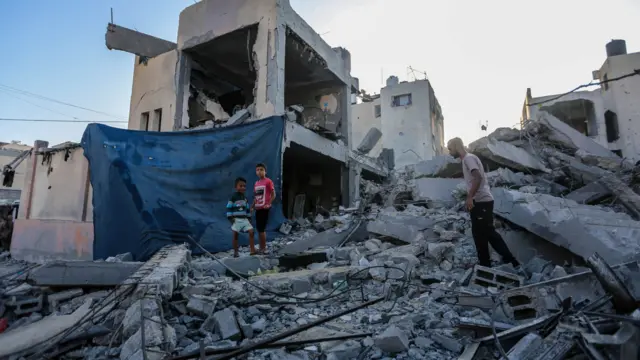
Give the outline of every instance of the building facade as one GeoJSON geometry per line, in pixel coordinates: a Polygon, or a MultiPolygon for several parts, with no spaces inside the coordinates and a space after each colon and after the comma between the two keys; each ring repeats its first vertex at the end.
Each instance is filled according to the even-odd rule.
{"type": "MultiPolygon", "coordinates": [[[[326,178],[337,182],[329,187],[333,189],[319,205],[329,209],[339,198],[342,205],[351,206],[359,199],[359,179],[363,171],[385,177],[388,172],[380,162],[359,156],[351,151],[352,137],[351,95],[358,91],[358,79],[351,76],[351,61],[349,52],[343,48],[331,48],[292,8],[288,0],[202,0],[181,11],[176,44],[109,23],[106,38],[106,47],[136,54],[128,127],[133,130],[156,131],[174,131],[209,126],[227,126],[278,115],[287,115],[286,136],[281,173],[286,198],[292,199],[301,193],[313,193],[312,189],[294,179],[305,179],[303,172],[307,150],[319,156],[315,159],[326,178]]],[[[294,204],[285,204],[285,208],[292,209],[294,204]]]]}
{"type": "Polygon", "coordinates": [[[600,88],[592,91],[578,91],[563,95],[552,95],[533,97],[531,89],[527,89],[521,117],[521,126],[525,126],[527,121],[536,120],[540,111],[548,112],[622,157],[636,161],[640,160],[640,71],[640,52],[627,54],[625,41],[621,40],[614,40],[607,45],[607,58],[599,70],[593,71],[593,79],[601,83],[600,88]]]}
{"type": "Polygon", "coordinates": [[[397,76],[390,76],[386,85],[374,100],[352,105],[353,124],[352,128],[353,136],[353,150],[362,141],[371,127],[379,127],[382,133],[382,138],[370,153],[371,156],[378,156],[385,149],[393,149],[395,164],[397,168],[427,160],[444,152],[444,128],[442,111],[429,80],[418,80],[411,82],[399,82],[397,76]]]}

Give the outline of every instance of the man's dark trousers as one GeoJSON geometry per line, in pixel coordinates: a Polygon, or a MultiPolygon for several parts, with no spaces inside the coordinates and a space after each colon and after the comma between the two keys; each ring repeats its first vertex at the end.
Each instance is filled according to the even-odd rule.
{"type": "Polygon", "coordinates": [[[519,265],[501,236],[496,230],[494,226],[493,215],[493,211],[494,201],[480,202],[475,202],[470,214],[472,225],[472,233],[480,265],[487,267],[491,267],[489,243],[493,248],[502,258],[505,263],[512,263],[515,267],[519,265]]]}

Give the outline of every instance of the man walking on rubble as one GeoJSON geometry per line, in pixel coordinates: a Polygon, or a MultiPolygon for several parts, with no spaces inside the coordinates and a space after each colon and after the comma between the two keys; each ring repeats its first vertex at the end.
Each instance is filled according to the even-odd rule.
{"type": "Polygon", "coordinates": [[[460,138],[454,138],[448,141],[447,147],[451,155],[455,158],[460,158],[462,162],[463,175],[466,183],[468,192],[465,204],[466,209],[470,212],[472,227],[472,233],[480,266],[491,267],[489,243],[502,258],[505,263],[510,263],[515,267],[520,265],[510,251],[500,234],[496,231],[493,221],[493,214],[494,200],[481,162],[477,156],[466,151],[463,142],[460,138]]]}

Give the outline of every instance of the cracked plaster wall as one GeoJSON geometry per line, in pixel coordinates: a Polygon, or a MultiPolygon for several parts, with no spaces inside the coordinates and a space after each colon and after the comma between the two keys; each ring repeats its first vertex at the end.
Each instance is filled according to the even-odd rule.
{"type": "Polygon", "coordinates": [[[139,56],[135,57],[134,71],[128,123],[128,129],[133,130],[141,130],[141,115],[145,112],[149,112],[149,121],[151,122],[153,118],[153,112],[157,109],[162,109],[162,119],[160,131],[172,131],[174,122],[176,95],[176,69],[178,65],[178,50],[173,50],[148,60],[146,65],[139,63],[139,56]]]}
{"type": "MultiPolygon", "coordinates": [[[[600,91],[604,100],[604,106],[603,113],[609,109],[617,114],[620,139],[615,142],[622,151],[623,157],[632,159],[636,161],[640,160],[640,76],[634,76],[609,83],[608,90],[601,89],[600,91]]],[[[608,80],[631,73],[635,70],[640,68],[640,52],[612,57],[607,58],[600,71],[601,76],[607,73],[608,80]]]]}

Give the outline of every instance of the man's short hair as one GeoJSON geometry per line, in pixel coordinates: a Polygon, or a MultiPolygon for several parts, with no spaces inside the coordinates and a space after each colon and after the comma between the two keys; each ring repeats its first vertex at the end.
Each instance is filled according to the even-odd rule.
{"type": "Polygon", "coordinates": [[[240,182],[244,182],[245,184],[247,183],[246,179],[242,177],[239,177],[235,179],[234,187],[235,186],[237,186],[240,182]]]}
{"type": "Polygon", "coordinates": [[[461,148],[464,149],[464,144],[461,138],[457,137],[450,139],[447,144],[447,147],[453,146],[454,148],[459,149],[461,148]]]}
{"type": "Polygon", "coordinates": [[[265,164],[263,163],[258,163],[256,166],[256,170],[257,168],[261,168],[265,169],[266,172],[267,168],[265,164]]]}

